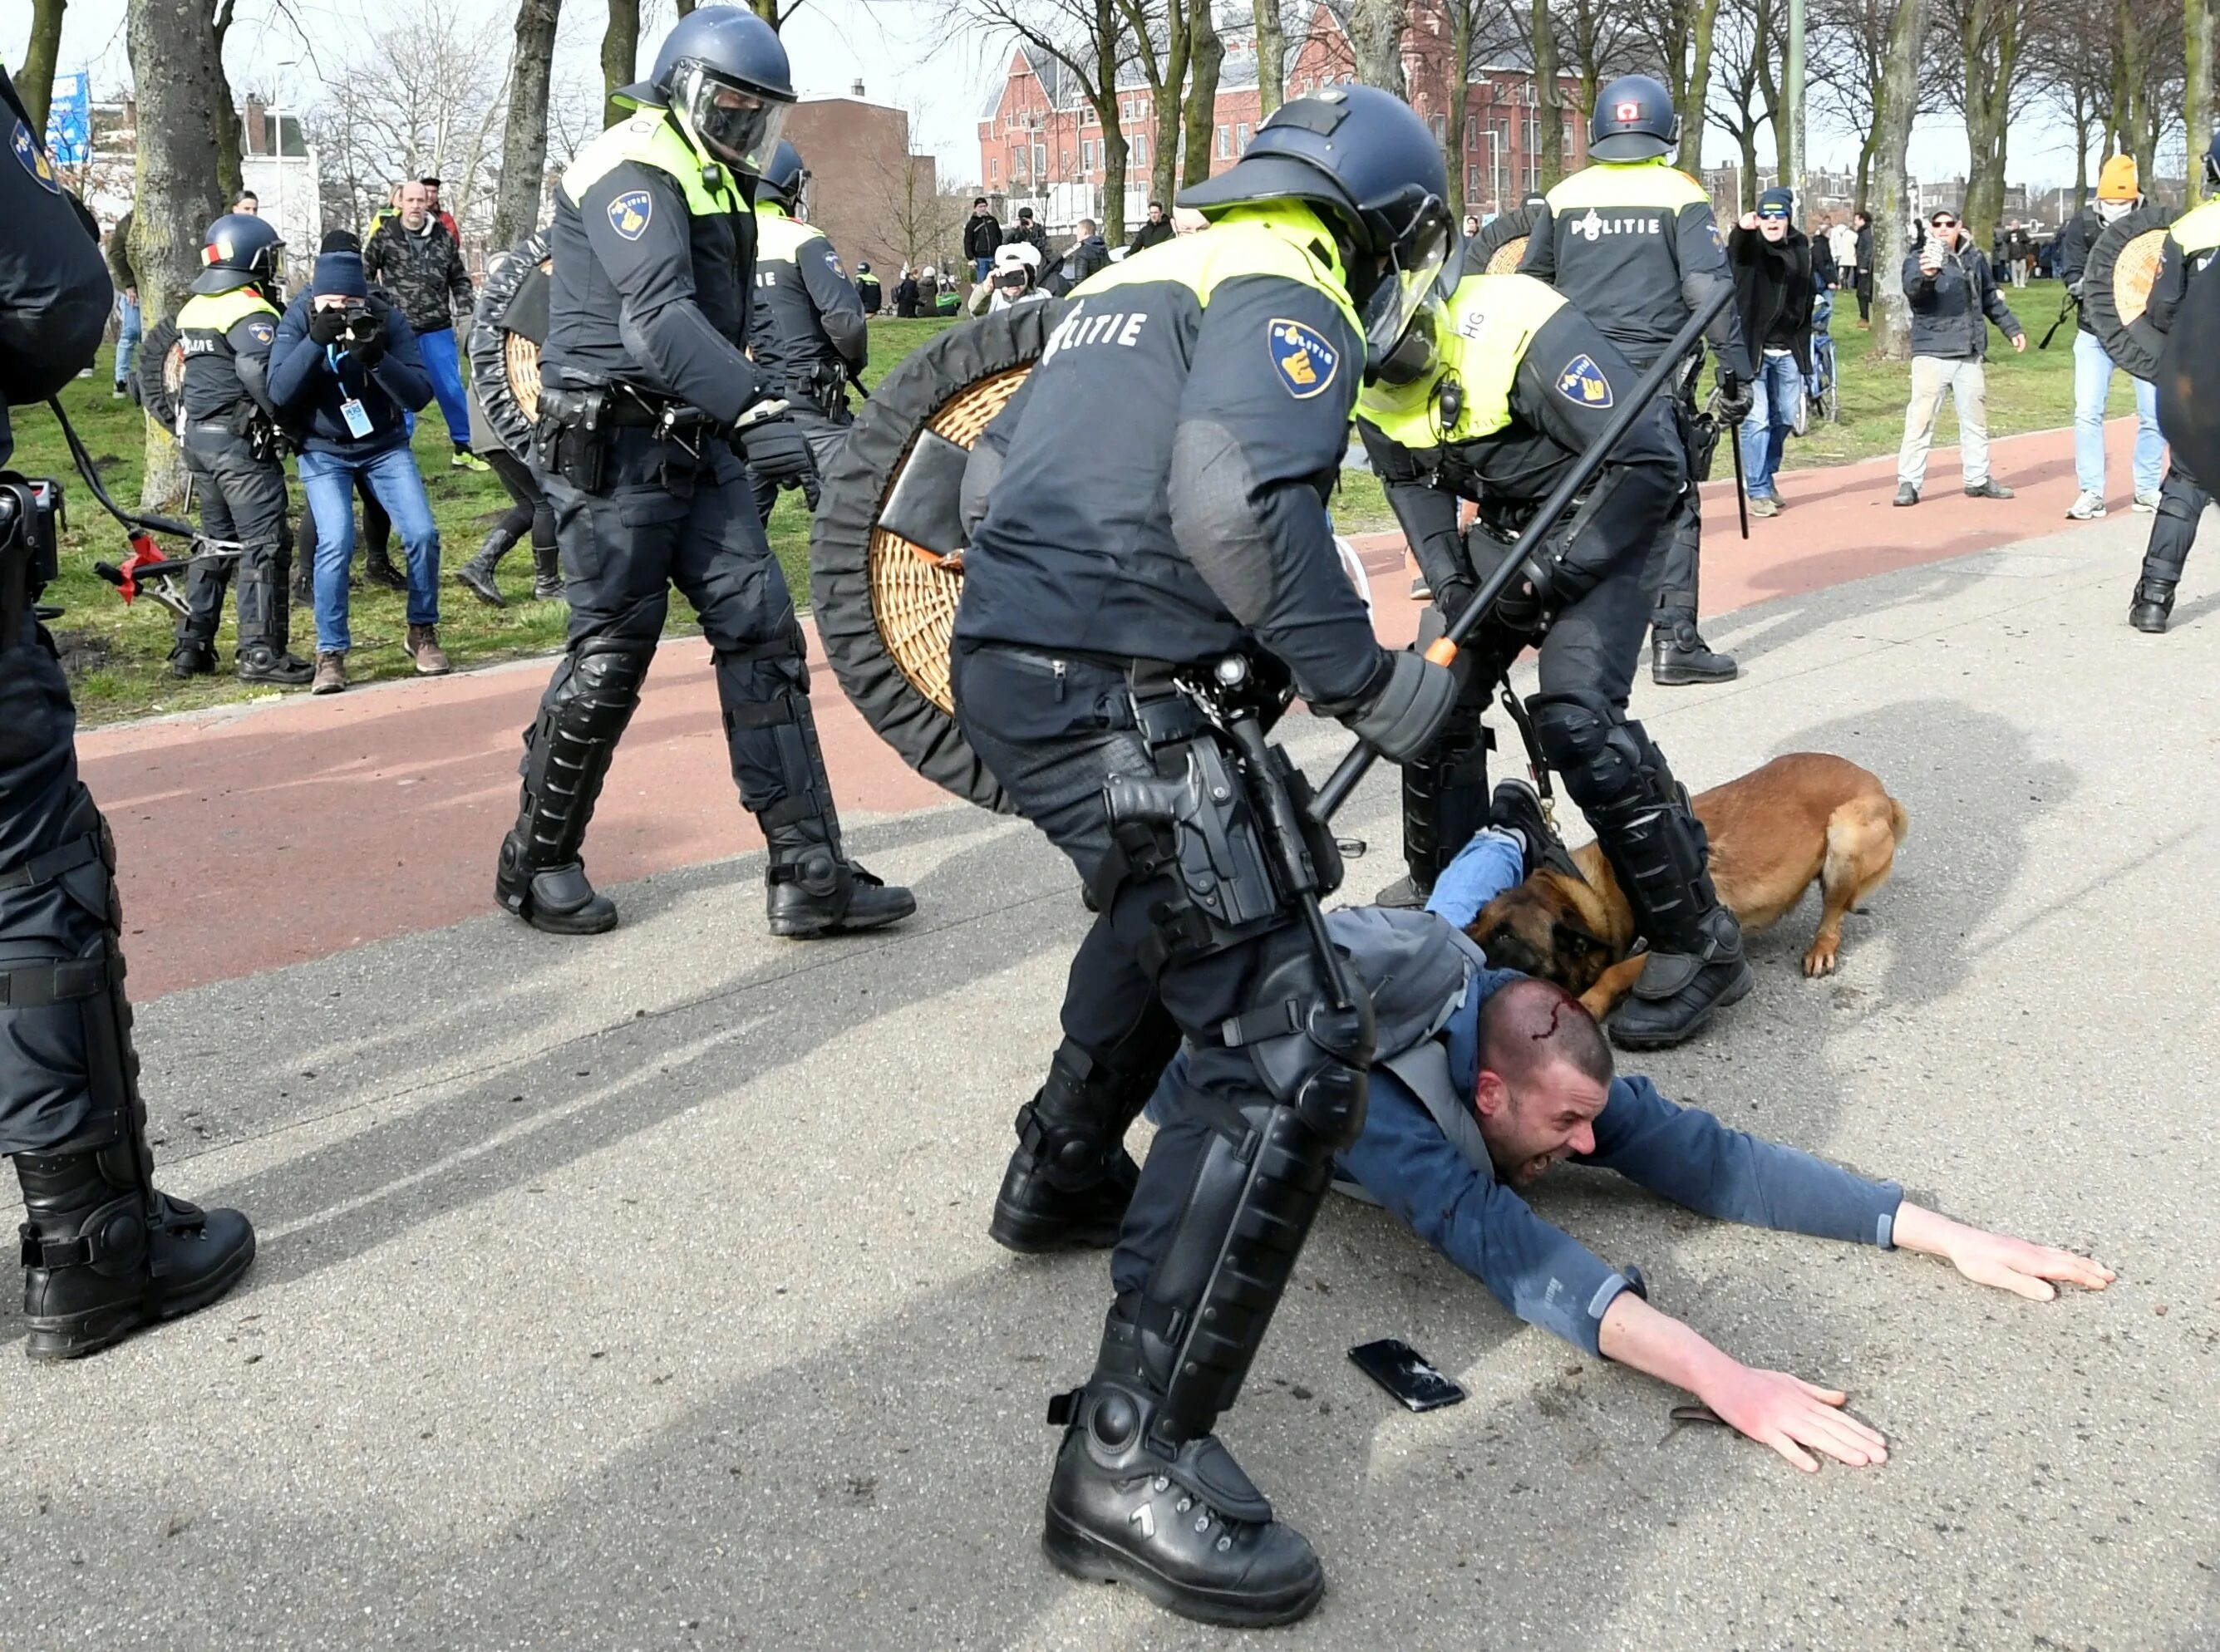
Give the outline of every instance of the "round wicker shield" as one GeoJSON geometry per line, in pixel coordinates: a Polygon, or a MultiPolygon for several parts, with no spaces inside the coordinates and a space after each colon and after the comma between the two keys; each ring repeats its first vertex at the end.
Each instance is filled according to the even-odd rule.
{"type": "Polygon", "coordinates": [[[536,421],[539,386],[539,360],[541,350],[541,342],[512,332],[504,335],[502,354],[507,371],[506,377],[514,400],[527,419],[536,421]]]}
{"type": "Polygon", "coordinates": [[[962,583],[961,546],[956,513],[963,455],[1021,385],[1064,307],[1054,301],[1025,304],[951,327],[907,358],[874,391],[825,474],[811,544],[811,584],[815,621],[837,677],[866,720],[914,770],[959,796],[1001,813],[1011,807],[998,782],[969,746],[954,719],[949,668],[951,637],[962,583]]]}
{"type": "Polygon", "coordinates": [[[2166,339],[2143,318],[2161,257],[2167,228],[2176,215],[2171,208],[2147,204],[2105,228],[2092,248],[2083,275],[2082,305],[2097,336],[2116,364],[2140,379],[2155,377],[2166,339]]]}
{"type": "Polygon", "coordinates": [[[529,453],[540,387],[539,358],[547,330],[552,265],[546,231],[542,230],[490,259],[470,327],[467,346],[476,391],[487,423],[506,446],[521,457],[529,453]]]}
{"type": "Polygon", "coordinates": [[[1478,234],[1466,244],[1462,271],[1466,275],[1515,273],[1526,250],[1535,214],[1533,208],[1522,206],[1499,215],[1483,226],[1478,234]]]}
{"type": "Polygon", "coordinates": [[[183,344],[173,318],[159,322],[144,334],[134,371],[142,408],[156,422],[175,433],[178,427],[178,408],[183,388],[184,361],[183,344]]]}

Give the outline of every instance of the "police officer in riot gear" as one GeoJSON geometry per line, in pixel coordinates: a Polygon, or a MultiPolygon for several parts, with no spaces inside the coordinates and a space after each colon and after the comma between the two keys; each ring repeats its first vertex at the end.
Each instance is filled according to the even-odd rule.
{"type": "MultiPolygon", "coordinates": [[[[1664,85],[1646,75],[1629,75],[1605,85],[1589,122],[1590,165],[1561,181],[1537,211],[1519,271],[1548,281],[1588,317],[1638,372],[1646,370],[1696,309],[1733,278],[1707,196],[1699,183],[1667,163],[1679,139],[1681,122],[1664,85]]],[[[1707,331],[1718,361],[1719,422],[1706,432],[1693,407],[1694,372],[1681,394],[1660,403],[1659,417],[1673,419],[1689,462],[1689,483],[1653,556],[1652,677],[1662,685],[1726,681],[1737,675],[1734,660],[1707,647],[1698,629],[1700,483],[1719,430],[1732,434],[1749,405],[1750,370],[1736,310],[1730,305],[1707,331]]]]}
{"type": "Polygon", "coordinates": [[[1049,1492],[1045,1547],[1076,1576],[1126,1580],[1181,1614],[1232,1624],[1283,1622],[1307,1612],[1324,1587],[1317,1555],[1273,1511],[1212,1431],[1242,1386],[1326,1185],[1332,1152],[1361,1126],[1370,1002],[1311,934],[1301,867],[1328,889],[1338,876],[1330,840],[1313,826],[1310,859],[1269,856],[1275,796],[1256,723],[1228,716],[1212,692],[1288,683],[1396,761],[1425,748],[1455,695],[1450,674],[1416,653],[1384,651],[1336,557],[1325,511],[1360,380],[1394,349],[1453,241],[1440,151],[1406,104],[1355,85],[1291,102],[1271,115],[1234,169],[1182,196],[1213,227],[1125,259],[1077,290],[1026,382],[974,451],[965,498],[987,502],[970,538],[951,665],[961,726],[1014,801],[1077,865],[1100,915],[1071,966],[1062,1042],[1042,1089],[1024,1109],[990,1231],[1016,1250],[1105,1244],[1119,1234],[1113,1303],[1094,1376],[1051,1411],[1067,1427],[1049,1492]],[[1196,1054],[1180,1102],[1213,1126],[1200,1166],[1133,1169],[1120,1140],[1182,1035],[1196,1054]],[[1165,408],[1170,417],[1103,421],[1102,406],[1165,408]]]}
{"type": "Polygon", "coordinates": [[[536,460],[554,510],[571,614],[569,643],[526,739],[521,816],[502,846],[496,894],[504,907],[552,933],[596,933],[615,924],[615,907],[588,882],[580,854],[586,827],[616,744],[634,709],[675,584],[693,605],[711,645],[734,779],[769,842],[768,907],[772,932],[797,938],[879,926],[915,910],[908,890],[887,887],[846,857],[810,706],[802,633],[751,497],[747,471],[776,481],[809,472],[809,450],[801,430],[782,415],[745,352],[757,237],[746,189],[768,162],[792,90],[785,52],[770,26],[745,9],[715,5],[681,19],[663,43],[650,81],[623,91],[635,113],[582,149],[556,190],[548,338],[543,355],[536,460]]]}
{"type": "MultiPolygon", "coordinates": [[[[200,500],[203,531],[210,539],[238,543],[238,675],[242,682],[298,686],[309,683],[314,668],[288,652],[292,547],[289,502],[277,411],[266,388],[268,357],[280,317],[278,264],[284,244],[271,222],[251,214],[229,214],[211,223],[204,237],[203,267],[176,320],[184,358],[179,416],[182,452],[200,500]]],[[[231,572],[228,563],[197,563],[187,581],[190,615],[179,620],[170,669],[181,678],[215,670],[214,642],[231,572]]]]}
{"type": "MultiPolygon", "coordinates": [[[[1406,856],[1421,900],[1439,871],[1486,820],[1484,739],[1478,719],[1489,687],[1529,641],[1539,647],[1539,690],[1531,703],[1532,729],[1543,757],[1587,815],[1649,945],[1649,963],[1611,1025],[1616,1041],[1638,1050],[1680,1044],[1752,984],[1737,920],[1719,901],[1708,873],[1705,831],[1647,732],[1625,714],[1646,617],[1645,562],[1685,492],[1682,452],[1667,421],[1637,421],[1562,525],[1543,542],[1466,651],[1474,664],[1461,717],[1425,764],[1406,767],[1406,856]]],[[[1406,383],[1372,385],[1359,402],[1359,433],[1444,617],[1453,621],[1496,567],[1560,477],[1597,440],[1639,376],[1593,321],[1545,285],[1524,275],[1467,275],[1451,295],[1428,370],[1406,383]],[[1476,501],[1481,514],[1468,537],[1458,533],[1459,501],[1476,501]]]]}
{"type": "Polygon", "coordinates": [[[19,142],[0,167],[0,310],[10,323],[0,332],[0,1151],[12,1157],[27,1210],[20,1230],[30,1357],[54,1361],[94,1353],[147,1324],[196,1311],[229,1290],[253,1258],[254,1232],[239,1212],[201,1209],[155,1188],[125,985],[113,837],[77,771],[71,695],[35,603],[53,568],[58,487],[5,470],[13,446],[7,409],[52,396],[94,357],[113,296],[91,221],[62,190],[10,79],[0,70],[0,122],[13,122],[19,142]]]}
{"type": "MultiPolygon", "coordinates": [[[[846,387],[859,379],[869,358],[867,324],[861,298],[846,277],[837,252],[822,233],[795,217],[809,174],[795,145],[781,139],[754,187],[758,260],[749,328],[750,352],[766,383],[778,384],[810,449],[814,472],[821,472],[852,425],[846,387]]],[[[767,525],[778,489],[760,477],[755,492],[759,513],[767,525]]],[[[814,496],[814,473],[804,485],[814,496]]]]}
{"type": "MultiPolygon", "coordinates": [[[[2138,630],[2155,634],[2166,632],[2177,589],[2204,508],[2211,497],[2211,489],[2188,470],[2177,449],[2171,453],[2141,572],[2132,599],[2128,620],[2138,630]]],[[[2205,186],[2215,196],[2176,219],[2167,228],[2144,315],[2161,333],[2170,333],[2192,284],[2211,280],[2209,271],[2220,253],[2220,133],[2215,133],[2203,160],[2205,186]]]]}

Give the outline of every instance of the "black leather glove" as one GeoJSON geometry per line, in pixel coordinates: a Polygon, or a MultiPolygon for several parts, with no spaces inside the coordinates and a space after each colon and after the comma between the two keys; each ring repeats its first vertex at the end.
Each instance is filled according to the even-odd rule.
{"type": "MultiPolygon", "coordinates": [[[[1529,638],[1540,630],[1545,619],[1550,590],[1545,558],[1529,558],[1522,569],[1499,594],[1488,617],[1489,623],[1514,637],[1529,638]]],[[[1466,539],[1466,559],[1484,583],[1514,550],[1476,523],[1466,539]]]]}
{"type": "Polygon", "coordinates": [[[1718,416],[1724,424],[1737,425],[1749,415],[1754,405],[1754,394],[1750,385],[1735,374],[1722,368],[1718,378],[1718,416]]]}
{"type": "Polygon", "coordinates": [[[374,366],[389,351],[389,340],[384,322],[375,312],[366,312],[353,320],[345,346],[346,352],[366,369],[374,366]]]}
{"type": "Polygon", "coordinates": [[[782,488],[814,485],[815,473],[814,459],[802,433],[790,419],[781,416],[751,424],[739,434],[745,464],[759,476],[782,488]]]}
{"type": "Polygon", "coordinates": [[[1477,587],[1467,580],[1459,578],[1440,582],[1434,589],[1434,602],[1446,626],[1454,626],[1477,594],[1477,587]]]}
{"type": "Polygon", "coordinates": [[[320,344],[327,346],[338,343],[345,333],[347,317],[343,310],[336,308],[312,308],[308,319],[307,330],[311,339],[320,344]]]}
{"type": "Polygon", "coordinates": [[[1458,684],[1451,670],[1407,650],[1389,655],[1389,664],[1363,706],[1340,718],[1345,726],[1389,760],[1403,764],[1425,753],[1448,718],[1457,699],[1458,684]]]}

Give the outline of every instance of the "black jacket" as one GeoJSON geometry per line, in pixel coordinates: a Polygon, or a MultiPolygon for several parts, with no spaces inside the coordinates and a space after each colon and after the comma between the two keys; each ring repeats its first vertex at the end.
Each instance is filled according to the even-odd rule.
{"type": "Polygon", "coordinates": [[[284,312],[269,351],[267,390],[284,424],[299,437],[304,450],[362,458],[408,442],[406,413],[420,412],[432,399],[432,385],[404,313],[373,293],[368,304],[385,322],[386,351],[368,368],[346,351],[317,342],[308,332],[313,298],[305,292],[296,296],[284,312]],[[347,427],[345,402],[357,401],[371,427],[359,437],[347,427]]]}
{"type": "Polygon", "coordinates": [[[898,281],[894,292],[895,315],[901,319],[912,319],[919,315],[921,294],[919,284],[914,277],[904,276],[898,281]]]}
{"type": "Polygon", "coordinates": [[[435,217],[422,233],[410,232],[397,215],[380,222],[363,247],[364,265],[370,277],[396,296],[413,330],[420,334],[453,327],[457,315],[470,316],[475,305],[475,292],[453,238],[435,217]]]}
{"type": "Polygon", "coordinates": [[[965,256],[970,259],[991,258],[1002,241],[1003,233],[1001,222],[989,213],[984,215],[973,215],[965,220],[963,243],[965,256]]]}
{"type": "Polygon", "coordinates": [[[1776,322],[1784,321],[1793,334],[1790,347],[1800,371],[1809,376],[1812,315],[1815,290],[1812,245],[1805,234],[1792,227],[1780,244],[1769,243],[1762,233],[1737,226],[1730,234],[1728,252],[1733,271],[1743,334],[1755,365],[1769,342],[1776,322]]]}
{"type": "Polygon", "coordinates": [[[1153,222],[1144,220],[1129,243],[1129,255],[1175,238],[1177,231],[1169,218],[1153,222]]]}
{"type": "Polygon", "coordinates": [[[1915,355],[1980,361],[1986,357],[1987,321],[1992,321],[2009,338],[2024,333],[1998,289],[1987,257],[1967,242],[1943,258],[1940,269],[1931,277],[1921,269],[1918,246],[1907,254],[1902,271],[1903,285],[1911,307],[1911,352],[1915,355]]]}
{"type": "MultiPolygon", "coordinates": [[[[2059,231],[2054,256],[2056,275],[2076,298],[2091,250],[2105,227],[2093,203],[2086,206],[2059,231]]],[[[2096,331],[2085,306],[2079,310],[2079,329],[2095,334],[2096,331]]]]}
{"type": "Polygon", "coordinates": [[[1036,221],[1030,223],[1013,225],[1003,232],[1002,244],[1022,241],[1031,244],[1039,252],[1044,268],[1048,266],[1050,259],[1046,230],[1036,221]]]}
{"type": "Polygon", "coordinates": [[[1868,224],[1856,231],[1856,270],[1862,274],[1870,274],[1875,268],[1874,240],[1872,226],[1868,224]]]}
{"type": "Polygon", "coordinates": [[[1111,263],[1107,245],[1099,234],[1076,244],[1042,282],[1043,288],[1055,296],[1067,294],[1086,279],[1111,263]]]}

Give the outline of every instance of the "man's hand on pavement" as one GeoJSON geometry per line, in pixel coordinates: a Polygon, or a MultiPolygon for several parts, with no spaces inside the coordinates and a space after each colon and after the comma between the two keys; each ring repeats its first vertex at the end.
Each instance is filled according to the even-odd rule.
{"type": "Polygon", "coordinates": [[[2091,1290],[2104,1290],[2117,1276],[2113,1270],[2076,1253],[1981,1230],[1907,1202],[1899,1206],[1893,1236],[1898,1247],[1942,1256],[1967,1279],[2040,1301],[2050,1301],[2057,1294],[2052,1281],[2073,1284],[2091,1290]]]}
{"type": "Polygon", "coordinates": [[[1886,1441],[1880,1433],[1840,1409],[1847,1403],[1847,1393],[1809,1384],[1787,1373],[1751,1368],[1730,1361],[1694,1391],[1721,1419],[1747,1437],[1774,1450],[1799,1469],[1812,1474],[1820,1468],[1812,1450],[1852,1467],[1875,1466],[1886,1462],[1886,1441]]]}

